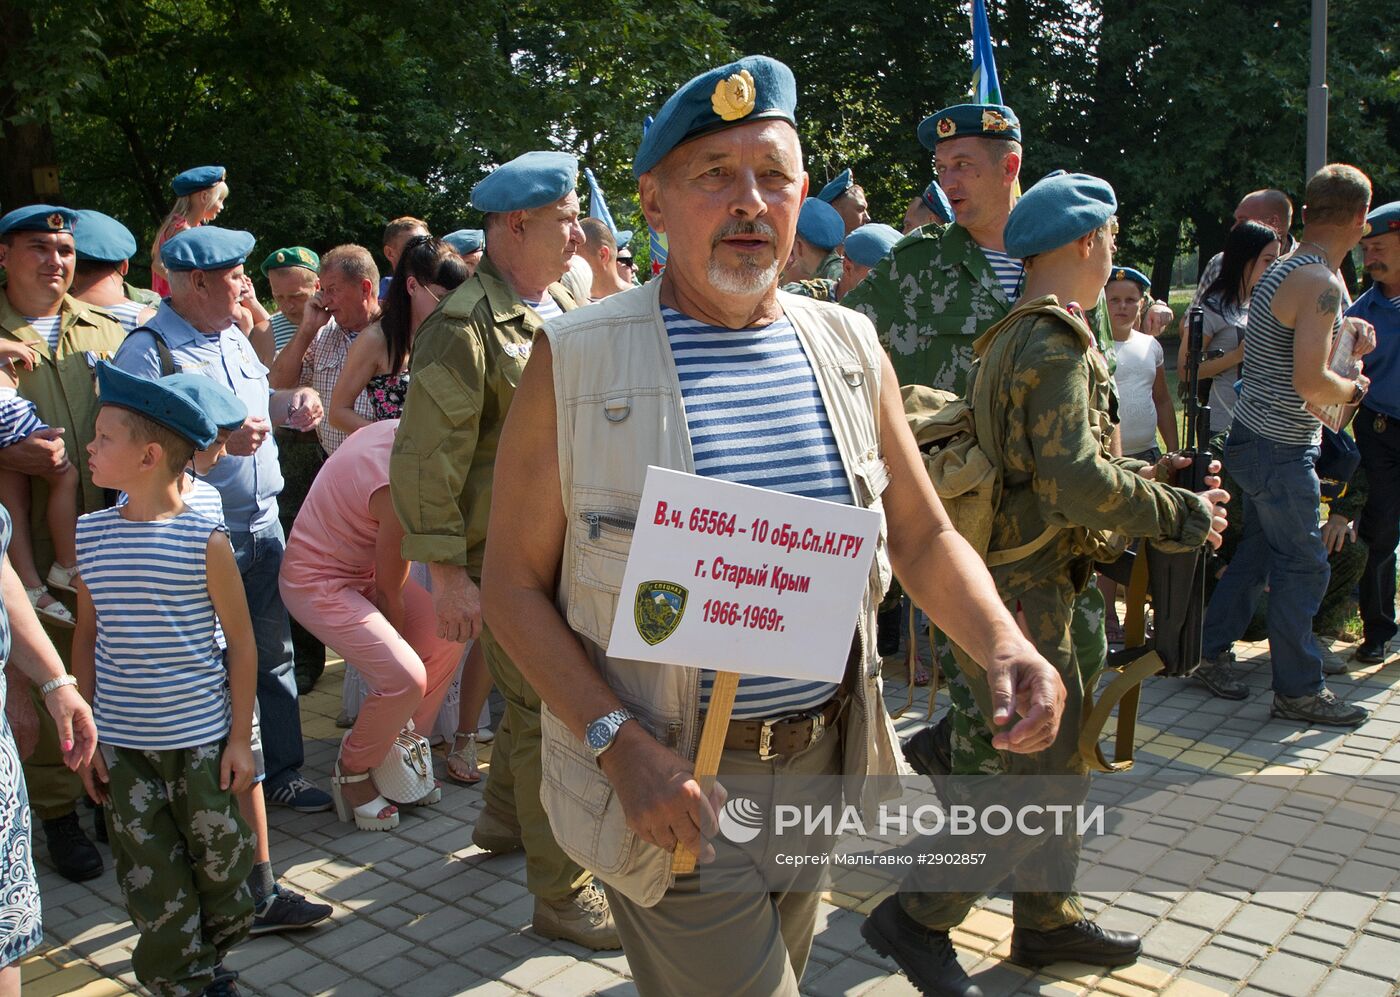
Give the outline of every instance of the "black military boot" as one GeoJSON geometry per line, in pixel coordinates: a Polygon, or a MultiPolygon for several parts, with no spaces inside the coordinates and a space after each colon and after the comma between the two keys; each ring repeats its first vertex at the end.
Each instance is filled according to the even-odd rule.
{"type": "Polygon", "coordinates": [[[1355,653],[1355,659],[1364,664],[1379,664],[1384,662],[1388,656],[1389,650],[1389,641],[1367,639],[1363,641],[1355,653]]]}
{"type": "Polygon", "coordinates": [[[1057,929],[1039,931],[1018,927],[1013,930],[1009,961],[1035,969],[1059,961],[1072,961],[1094,966],[1116,967],[1133,963],[1142,953],[1141,937],[1132,933],[1106,930],[1091,921],[1085,919],[1057,929]]]}
{"type": "Polygon", "coordinates": [[[103,871],[103,860],[96,846],[87,838],[82,829],[75,810],[62,817],[42,822],[51,858],[58,872],[71,881],[80,882],[97,878],[103,871]]]}
{"type": "Polygon", "coordinates": [[[876,952],[893,960],[913,985],[928,997],[982,997],[982,990],[972,982],[957,960],[948,932],[927,929],[905,913],[899,904],[897,895],[892,895],[876,907],[861,926],[861,934],[876,952]]]}
{"type": "Polygon", "coordinates": [[[949,775],[951,771],[951,717],[946,713],[935,725],[923,728],[903,743],[902,749],[907,762],[919,774],[931,777],[949,775]]]}

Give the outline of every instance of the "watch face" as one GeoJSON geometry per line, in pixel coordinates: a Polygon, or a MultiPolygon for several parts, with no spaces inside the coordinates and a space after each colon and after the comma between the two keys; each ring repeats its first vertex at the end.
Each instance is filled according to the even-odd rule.
{"type": "Polygon", "coordinates": [[[596,721],[589,726],[586,735],[588,746],[596,751],[605,748],[610,742],[612,731],[612,726],[605,721],[596,721]]]}

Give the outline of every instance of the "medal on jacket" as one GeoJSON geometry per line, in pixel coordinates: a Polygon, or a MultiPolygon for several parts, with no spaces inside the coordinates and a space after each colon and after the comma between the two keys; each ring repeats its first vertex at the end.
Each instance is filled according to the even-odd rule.
{"type": "Polygon", "coordinates": [[[1382,434],[1386,432],[1388,422],[1386,414],[1377,414],[1373,423],[1373,430],[1378,434],[1382,434]]]}

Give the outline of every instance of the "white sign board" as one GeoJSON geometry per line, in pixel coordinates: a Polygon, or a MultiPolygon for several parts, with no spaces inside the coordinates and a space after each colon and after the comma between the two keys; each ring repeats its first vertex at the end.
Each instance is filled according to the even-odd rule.
{"type": "Polygon", "coordinates": [[[877,512],[654,467],[648,470],[608,651],[609,656],[775,677],[838,682],[842,679],[883,516],[877,512]]]}

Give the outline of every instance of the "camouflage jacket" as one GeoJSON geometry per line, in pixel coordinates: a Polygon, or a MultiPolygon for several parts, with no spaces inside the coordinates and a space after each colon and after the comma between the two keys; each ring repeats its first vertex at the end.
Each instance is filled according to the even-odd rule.
{"type": "Polygon", "coordinates": [[[813,279],[839,281],[843,272],[843,257],[833,250],[826,255],[813,273],[813,279]]]}
{"type": "Polygon", "coordinates": [[[837,302],[836,291],[837,281],[831,279],[814,278],[784,285],[781,290],[822,301],[837,302]]]}
{"type": "MultiPolygon", "coordinates": [[[[945,227],[924,226],[905,236],[841,303],[870,317],[890,358],[901,384],[919,384],[963,395],[974,358],[973,341],[1010,311],[1011,305],[988,261],[967,230],[956,224],[945,227]]],[[[1101,297],[1089,321],[1112,370],[1115,365],[1111,350],[1112,336],[1101,297]]]]}
{"type": "MultiPolygon", "coordinates": [[[[1059,303],[1051,296],[1020,302],[1010,323],[997,329],[996,348],[1008,350],[1009,363],[991,365],[1005,372],[1002,384],[979,385],[975,367],[968,391],[993,390],[1004,402],[994,440],[978,440],[984,449],[994,452],[1002,468],[1002,490],[992,525],[991,549],[1012,548],[1035,539],[1049,524],[1117,534],[1124,538],[1148,538],[1167,551],[1194,549],[1208,537],[1211,515],[1205,502],[1190,492],[1146,480],[1137,473],[1143,462],[1109,456],[1112,425],[1108,411],[1113,377],[1088,325],[1032,309],[1059,303]]],[[[1065,529],[1051,544],[1022,561],[992,569],[999,593],[1008,600],[1046,583],[1058,588],[1066,606],[1088,572],[1083,530],[1065,529]]],[[[985,355],[991,342],[986,335],[972,345],[977,356],[985,355]]]]}

